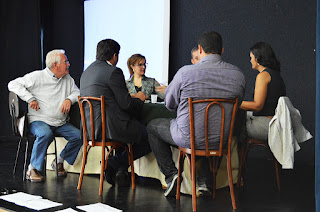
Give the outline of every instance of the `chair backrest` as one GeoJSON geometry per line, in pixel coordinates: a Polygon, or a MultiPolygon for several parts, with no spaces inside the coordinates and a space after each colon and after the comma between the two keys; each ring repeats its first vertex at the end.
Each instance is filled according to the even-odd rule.
{"type": "Polygon", "coordinates": [[[69,113],[69,122],[73,125],[79,129],[80,129],[81,123],[81,119],[79,105],[77,101],[76,103],[71,106],[69,113]]]}
{"type": "Polygon", "coordinates": [[[13,92],[10,91],[9,94],[9,110],[11,118],[11,123],[13,134],[20,137],[25,137],[27,133],[28,122],[27,117],[27,111],[23,111],[21,106],[21,102],[23,102],[19,99],[18,95],[13,92]]]}
{"type": "Polygon", "coordinates": [[[196,151],[195,144],[195,119],[194,108],[196,104],[205,104],[204,116],[205,124],[204,130],[205,138],[205,154],[207,157],[213,154],[221,156],[226,153],[226,149],[224,143],[225,137],[227,136],[228,145],[227,146],[230,151],[233,132],[233,130],[238,104],[238,99],[207,99],[195,100],[191,98],[188,98],[189,108],[190,133],[191,147],[191,151],[196,151]],[[210,118],[210,122],[219,120],[219,117],[215,117],[212,121],[209,114],[213,112],[213,110],[220,110],[221,116],[220,123],[220,138],[219,149],[215,149],[219,153],[210,153],[211,150],[209,144],[209,140],[210,140],[209,136],[210,132],[209,123],[210,118]],[[232,104],[231,111],[226,111],[224,104],[232,104]],[[230,123],[229,128],[228,135],[225,135],[226,132],[225,127],[225,123],[230,123]],[[232,120],[226,120],[226,114],[227,113],[231,113],[231,115],[227,115],[232,120]]]}
{"type": "Polygon", "coordinates": [[[95,143],[97,139],[95,135],[96,135],[97,130],[101,130],[102,135],[101,140],[98,141],[103,143],[101,144],[105,144],[106,140],[105,129],[106,123],[104,96],[98,97],[94,97],[84,96],[82,97],[78,96],[78,100],[80,111],[82,127],[83,136],[83,140],[87,145],[90,144],[91,146],[95,146],[95,143]],[[98,115],[101,116],[101,123],[97,123],[97,119],[96,114],[100,114],[98,115]],[[98,108],[97,105],[101,105],[98,108]]]}

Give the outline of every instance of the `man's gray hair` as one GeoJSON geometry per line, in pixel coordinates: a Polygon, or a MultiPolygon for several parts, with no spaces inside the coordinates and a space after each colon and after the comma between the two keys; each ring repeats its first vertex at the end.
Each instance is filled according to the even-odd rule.
{"type": "Polygon", "coordinates": [[[61,61],[60,53],[65,54],[65,50],[61,49],[55,49],[57,50],[53,50],[47,53],[46,58],[46,67],[51,68],[52,68],[53,64],[53,63],[57,62],[59,65],[61,61]]]}

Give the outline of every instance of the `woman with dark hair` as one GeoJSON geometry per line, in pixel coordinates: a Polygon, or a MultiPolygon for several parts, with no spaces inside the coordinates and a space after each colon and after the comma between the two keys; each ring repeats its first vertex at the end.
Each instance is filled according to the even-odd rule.
{"type": "Polygon", "coordinates": [[[146,77],[145,74],[147,64],[144,56],[140,54],[134,54],[128,59],[127,64],[130,74],[130,78],[126,81],[126,85],[132,97],[136,97],[135,96],[137,92],[141,91],[146,95],[149,100],[151,95],[152,94],[157,94],[159,98],[164,99],[164,94],[155,90],[156,87],[160,86],[160,83],[158,82],[153,78],[146,77]]]}
{"type": "Polygon", "coordinates": [[[274,52],[270,45],[263,42],[259,42],[250,48],[250,55],[251,59],[252,69],[257,70],[260,72],[256,77],[254,93],[254,101],[243,101],[240,108],[247,111],[251,111],[254,113],[247,113],[247,119],[246,126],[248,137],[255,139],[262,140],[268,140],[268,135],[269,123],[271,119],[275,114],[275,109],[276,109],[279,97],[286,95],[286,91],[284,82],[280,74],[280,63],[276,57],[274,52]]]}

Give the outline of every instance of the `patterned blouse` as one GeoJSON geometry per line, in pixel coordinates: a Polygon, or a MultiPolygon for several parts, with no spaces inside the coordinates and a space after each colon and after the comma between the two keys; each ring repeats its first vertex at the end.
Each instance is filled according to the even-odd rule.
{"type": "MultiPolygon", "coordinates": [[[[157,94],[159,98],[164,99],[164,94],[159,93],[155,91],[155,87],[156,87],[160,86],[159,82],[158,82],[153,78],[145,77],[147,76],[143,75],[142,82],[141,90],[150,100],[151,94],[157,94]]],[[[131,79],[126,80],[126,85],[128,89],[130,94],[135,93],[137,93],[134,83],[133,79],[133,75],[129,78],[131,79]]]]}

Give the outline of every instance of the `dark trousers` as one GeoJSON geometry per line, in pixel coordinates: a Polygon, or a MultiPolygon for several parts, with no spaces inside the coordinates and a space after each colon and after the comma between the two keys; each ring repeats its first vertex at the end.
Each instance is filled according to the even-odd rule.
{"type": "Polygon", "coordinates": [[[173,140],[170,131],[170,119],[164,118],[159,118],[151,121],[147,126],[147,130],[149,138],[149,142],[158,164],[160,170],[165,176],[165,180],[167,184],[172,181],[173,177],[178,173],[178,171],[172,158],[171,146],[177,146],[173,140]]]}
{"type": "MultiPolygon", "coordinates": [[[[147,129],[149,138],[149,142],[158,164],[160,170],[165,176],[165,180],[167,184],[172,181],[173,177],[178,173],[178,171],[172,158],[171,146],[177,146],[177,144],[173,141],[170,130],[170,121],[173,119],[161,118],[152,120],[147,126],[147,129]]],[[[197,181],[199,185],[208,184],[207,182],[210,178],[210,172],[208,162],[206,158],[202,158],[202,161],[200,165],[201,167],[197,169],[197,181]]],[[[198,158],[195,159],[198,160],[198,158]]]]}
{"type": "MultiPolygon", "coordinates": [[[[151,149],[149,144],[148,135],[146,130],[146,126],[145,126],[141,124],[142,132],[141,140],[137,143],[133,144],[133,154],[134,160],[135,160],[146,155],[151,152],[151,149]]],[[[113,157],[109,158],[108,164],[110,164],[113,169],[118,170],[123,170],[123,171],[127,170],[129,166],[128,159],[128,155],[126,151],[120,149],[113,157]]]]}

